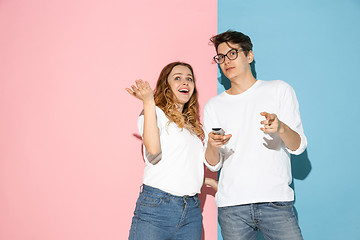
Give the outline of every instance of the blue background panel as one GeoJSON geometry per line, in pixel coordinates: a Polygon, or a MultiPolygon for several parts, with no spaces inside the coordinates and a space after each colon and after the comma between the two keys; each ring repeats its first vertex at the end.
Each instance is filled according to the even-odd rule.
{"type": "MultiPolygon", "coordinates": [[[[268,80],[280,79],[289,83],[296,91],[305,132],[308,139],[308,147],[306,152],[299,156],[292,156],[293,173],[295,194],[295,207],[303,234],[305,240],[322,239],[360,239],[359,204],[360,200],[359,187],[360,180],[359,175],[360,163],[359,150],[360,126],[360,78],[359,74],[360,62],[360,1],[356,0],[320,0],[316,1],[306,0],[301,1],[289,0],[268,1],[262,0],[252,1],[218,0],[218,33],[223,32],[229,29],[240,31],[250,36],[254,45],[255,62],[254,66],[257,79],[268,80]]],[[[218,70],[218,93],[225,90],[227,82],[218,70]]],[[[219,230],[219,240],[222,238],[219,230]]]]}

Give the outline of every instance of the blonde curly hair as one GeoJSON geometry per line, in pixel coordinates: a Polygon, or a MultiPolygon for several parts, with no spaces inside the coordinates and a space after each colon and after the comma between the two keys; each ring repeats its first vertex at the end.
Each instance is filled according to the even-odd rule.
{"type": "Polygon", "coordinates": [[[183,62],[174,62],[165,66],[162,70],[159,76],[156,86],[154,96],[155,103],[159,108],[163,110],[165,114],[171,122],[174,122],[179,128],[183,129],[183,128],[187,129],[198,137],[202,140],[204,139],[204,132],[202,128],[202,124],[200,123],[199,110],[198,99],[198,95],[195,78],[192,67],[188,64],[183,62]],[[178,112],[176,108],[176,98],[173,93],[168,82],[168,77],[173,68],[178,65],[187,67],[191,72],[193,76],[194,86],[194,90],[190,100],[186,103],[184,105],[182,113],[178,112]]]}

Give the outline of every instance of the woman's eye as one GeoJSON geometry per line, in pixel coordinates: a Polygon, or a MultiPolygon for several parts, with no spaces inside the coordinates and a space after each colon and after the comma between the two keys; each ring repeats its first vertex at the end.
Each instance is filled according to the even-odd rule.
{"type": "Polygon", "coordinates": [[[175,80],[180,80],[180,77],[175,77],[174,81],[175,80]]]}
{"type": "Polygon", "coordinates": [[[193,79],[192,78],[188,78],[188,81],[193,81],[193,79]]]}

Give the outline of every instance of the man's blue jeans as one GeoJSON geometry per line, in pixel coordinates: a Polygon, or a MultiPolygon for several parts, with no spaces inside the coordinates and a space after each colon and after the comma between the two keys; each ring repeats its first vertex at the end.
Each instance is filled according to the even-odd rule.
{"type": "Polygon", "coordinates": [[[260,230],[266,240],[303,240],[300,229],[295,215],[293,209],[293,202],[274,202],[272,203],[260,203],[223,207],[218,208],[219,223],[220,223],[222,235],[224,240],[256,240],[257,230],[260,230]]]}
{"type": "Polygon", "coordinates": [[[197,195],[180,197],[172,195],[163,191],[149,186],[143,185],[143,188],[137,201],[130,231],[129,240],[163,240],[167,239],[178,240],[182,239],[193,240],[200,240],[202,232],[202,216],[200,207],[200,202],[197,195]]]}

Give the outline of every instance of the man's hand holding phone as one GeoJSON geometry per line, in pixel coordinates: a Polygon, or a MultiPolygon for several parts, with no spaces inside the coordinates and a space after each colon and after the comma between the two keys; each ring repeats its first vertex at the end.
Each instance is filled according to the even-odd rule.
{"type": "Polygon", "coordinates": [[[221,128],[212,128],[212,133],[211,131],[208,135],[208,145],[210,144],[212,147],[219,148],[226,144],[230,139],[233,136],[230,134],[225,135],[225,131],[221,128]]]}

